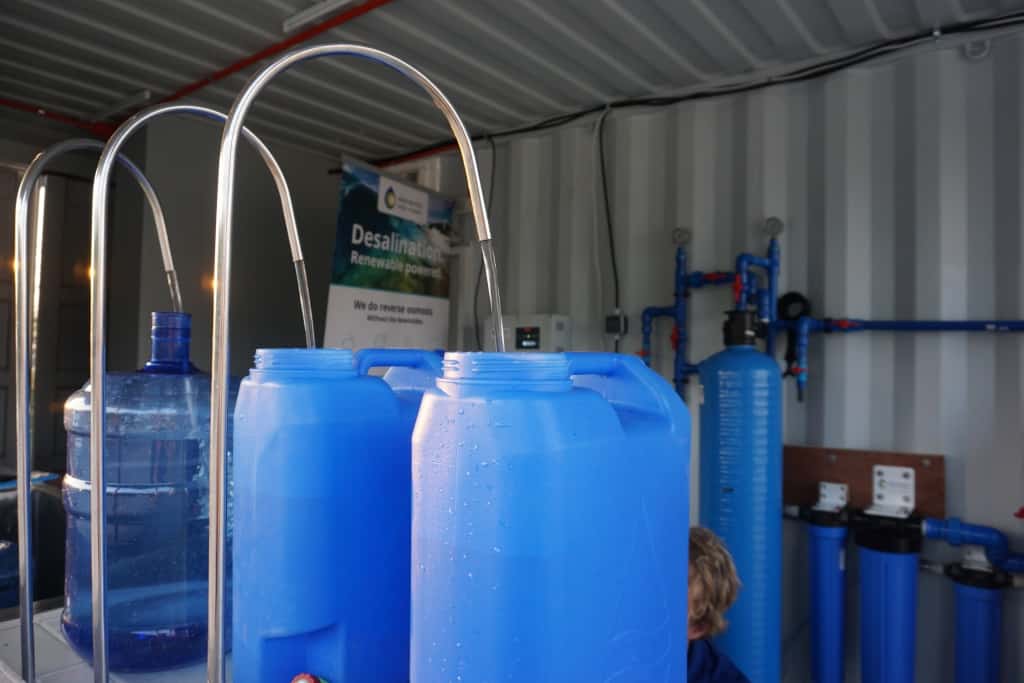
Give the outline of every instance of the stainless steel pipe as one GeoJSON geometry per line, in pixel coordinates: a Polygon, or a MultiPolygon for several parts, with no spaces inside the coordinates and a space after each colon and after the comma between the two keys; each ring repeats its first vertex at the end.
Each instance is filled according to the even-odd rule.
{"type": "MultiPolygon", "coordinates": [[[[32,417],[31,402],[37,363],[36,347],[40,267],[43,247],[40,233],[31,251],[28,225],[32,200],[39,179],[52,162],[65,154],[77,151],[101,151],[104,145],[96,140],[80,138],[57,143],[37,155],[25,170],[17,190],[14,223],[15,245],[14,277],[15,281],[15,377],[19,571],[19,590],[22,679],[31,682],[35,680],[35,673],[32,540],[31,531],[31,435],[32,417]],[[32,303],[30,323],[29,264],[35,264],[33,277],[36,300],[32,303]]],[[[166,221],[156,192],[142,171],[125,156],[119,155],[116,160],[124,165],[140,185],[152,212],[168,281],[172,305],[175,311],[181,311],[180,291],[167,236],[166,221]]]]}
{"type": "MultiPolygon", "coordinates": [[[[215,275],[216,284],[213,313],[210,467],[210,507],[211,523],[209,556],[208,683],[224,683],[224,563],[225,547],[224,468],[226,447],[231,251],[233,206],[237,147],[244,120],[256,96],[275,77],[297,63],[322,57],[345,55],[367,59],[389,67],[408,78],[425,90],[448,121],[460,151],[480,243],[489,250],[491,235],[484,197],[472,141],[461,119],[448,99],[434,83],[412,65],[388,53],[365,46],[349,44],[328,44],[299,49],[283,56],[254,76],[234,101],[222,138],[218,169],[215,275]]],[[[500,305],[497,294],[497,280],[492,261],[489,265],[488,285],[490,289],[498,350],[503,350],[500,305]]]]}
{"type": "MultiPolygon", "coordinates": [[[[92,614],[93,658],[94,680],[98,683],[106,683],[109,675],[107,658],[106,607],[105,480],[104,464],[105,408],[105,393],[107,205],[109,183],[117,153],[128,138],[139,128],[156,118],[178,114],[194,115],[224,122],[228,118],[217,110],[191,105],[164,105],[145,109],[118,127],[105,146],[95,174],[92,199],[92,229],[91,262],[92,266],[90,359],[92,398],[90,446],[91,451],[90,478],[92,614]]],[[[290,192],[282,171],[267,147],[248,130],[239,130],[258,151],[270,171],[281,198],[283,214],[296,273],[307,343],[311,347],[315,345],[312,315],[304,262],[290,192]]],[[[220,291],[227,284],[222,280],[215,280],[215,290],[220,291]]],[[[211,470],[211,492],[214,486],[211,470]]]]}

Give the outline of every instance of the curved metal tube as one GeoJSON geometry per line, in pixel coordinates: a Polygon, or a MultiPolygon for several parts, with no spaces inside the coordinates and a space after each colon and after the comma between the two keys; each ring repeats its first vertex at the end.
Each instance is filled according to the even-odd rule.
{"type": "MultiPolygon", "coordinates": [[[[41,234],[37,238],[33,255],[29,253],[29,224],[30,205],[39,179],[53,160],[70,152],[90,150],[101,151],[104,144],[94,139],[77,138],[58,143],[37,154],[23,174],[16,195],[14,232],[15,236],[15,364],[19,575],[19,591],[22,676],[25,681],[35,681],[34,622],[31,501],[31,395],[35,388],[39,285],[42,244],[41,234]],[[33,273],[36,300],[30,317],[28,273],[30,263],[36,264],[33,273]]],[[[174,311],[180,311],[182,306],[177,276],[168,242],[166,221],[156,192],[143,172],[127,157],[118,154],[117,161],[124,165],[140,185],[152,212],[174,311]]]]}
{"type": "Polygon", "coordinates": [[[434,83],[410,64],[388,53],[365,46],[346,44],[328,44],[299,49],[285,55],[255,75],[234,102],[222,138],[218,170],[215,276],[217,286],[214,297],[212,355],[210,502],[211,525],[209,558],[208,683],[221,683],[224,679],[224,555],[225,551],[224,470],[227,398],[232,218],[237,147],[244,120],[256,96],[277,75],[300,62],[327,56],[346,55],[364,58],[387,66],[410,79],[425,91],[448,121],[460,151],[474,217],[488,270],[488,285],[490,290],[496,342],[499,351],[504,350],[500,307],[493,258],[489,259],[491,234],[482,187],[472,141],[461,119],[448,99],[434,83]]]}
{"type": "MultiPolygon", "coordinates": [[[[93,660],[94,680],[98,683],[106,683],[108,676],[106,618],[106,593],[105,494],[106,488],[104,467],[105,401],[106,361],[105,357],[107,220],[107,196],[113,165],[119,150],[135,131],[153,119],[173,114],[190,114],[223,122],[228,118],[217,110],[191,105],[161,105],[140,112],[118,127],[105,146],[95,173],[92,198],[92,227],[91,260],[93,272],[91,295],[90,373],[92,396],[90,447],[91,451],[90,480],[92,612],[93,660]]],[[[311,347],[315,346],[312,317],[305,266],[289,189],[279,166],[270,151],[254,134],[245,129],[241,131],[262,157],[273,177],[281,198],[285,224],[296,270],[307,343],[311,347]]]]}

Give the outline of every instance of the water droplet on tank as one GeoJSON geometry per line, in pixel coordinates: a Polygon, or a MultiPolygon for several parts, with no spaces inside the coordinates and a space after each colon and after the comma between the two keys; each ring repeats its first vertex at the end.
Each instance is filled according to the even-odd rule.
{"type": "Polygon", "coordinates": [[[471,580],[473,579],[473,573],[471,572],[467,572],[467,578],[471,580]]]}
{"type": "Polygon", "coordinates": [[[499,546],[495,546],[491,549],[496,553],[501,553],[501,549],[499,546]]]}

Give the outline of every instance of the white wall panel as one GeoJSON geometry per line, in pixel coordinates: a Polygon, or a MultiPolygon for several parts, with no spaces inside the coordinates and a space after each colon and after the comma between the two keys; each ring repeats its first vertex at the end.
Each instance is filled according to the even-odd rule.
{"type": "MultiPolygon", "coordinates": [[[[623,303],[632,324],[623,351],[639,351],[641,309],[672,303],[672,228],[687,226],[695,233],[689,251],[691,269],[731,269],[738,250],[762,248],[759,224],[772,214],[784,219],[782,291],[805,291],[819,316],[875,318],[1024,318],[1024,237],[1022,233],[1022,120],[1024,40],[1019,35],[996,39],[987,58],[969,61],[954,47],[914,55],[804,83],[655,110],[612,113],[606,124],[606,149],[623,303]]],[[[1007,530],[1018,548],[1024,547],[1024,523],[1012,515],[1024,502],[1024,335],[862,333],[812,338],[807,403],[797,404],[792,385],[786,387],[786,442],[856,448],[938,452],[947,456],[949,513],[1007,530]]],[[[494,229],[507,312],[571,313],[581,350],[608,347],[600,332],[602,315],[613,308],[604,224],[594,225],[595,157],[591,122],[499,143],[494,229]],[[600,273],[594,263],[594,240],[600,248],[600,273]]],[[[922,575],[918,680],[951,681],[952,589],[947,581],[922,575]]],[[[786,541],[786,603],[787,680],[806,680],[805,554],[799,530],[789,528],[786,541]]],[[[694,292],[690,298],[692,362],[720,349],[720,315],[730,304],[728,288],[694,292]]],[[[1024,680],[1024,656],[1015,645],[1024,639],[1024,598],[1019,591],[1006,597],[1004,680],[1024,680]]],[[[670,324],[656,325],[654,364],[667,377],[671,372],[670,324]]],[[[471,277],[456,302],[465,348],[474,346],[467,301],[472,289],[471,277]]],[[[949,558],[947,549],[928,544],[925,555],[949,558]]],[[[850,653],[850,681],[859,674],[855,652],[850,653]]],[[[849,632],[855,650],[858,626],[852,613],[849,632]]],[[[466,256],[473,274],[479,258],[470,249],[466,256]]],[[[491,155],[481,147],[485,177],[491,155]]]]}

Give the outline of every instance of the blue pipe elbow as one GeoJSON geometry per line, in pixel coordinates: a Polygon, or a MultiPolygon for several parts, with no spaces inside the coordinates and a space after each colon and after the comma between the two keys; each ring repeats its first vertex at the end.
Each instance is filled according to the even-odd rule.
{"type": "Polygon", "coordinates": [[[923,529],[926,537],[945,541],[953,546],[968,545],[976,545],[984,547],[989,561],[995,566],[1010,571],[1015,571],[1006,567],[1008,560],[1012,560],[1011,564],[1016,564],[1024,561],[1024,556],[1016,555],[1010,556],[1008,540],[1003,533],[993,528],[965,523],[957,518],[952,518],[945,520],[929,518],[924,521],[923,529]]]}
{"type": "Polygon", "coordinates": [[[749,254],[743,253],[737,256],[735,269],[737,286],[736,287],[735,298],[736,310],[743,310],[746,306],[748,301],[750,284],[750,276],[748,271],[751,263],[752,258],[749,254]]]}
{"type": "Polygon", "coordinates": [[[645,363],[650,367],[651,344],[651,339],[653,331],[653,320],[658,317],[669,316],[673,316],[673,309],[664,307],[649,307],[642,310],[642,355],[645,363]]]}

